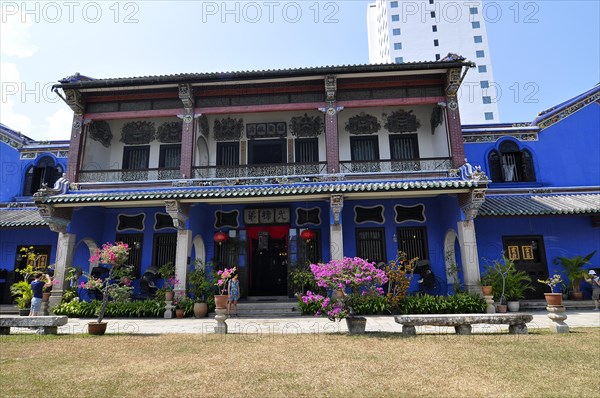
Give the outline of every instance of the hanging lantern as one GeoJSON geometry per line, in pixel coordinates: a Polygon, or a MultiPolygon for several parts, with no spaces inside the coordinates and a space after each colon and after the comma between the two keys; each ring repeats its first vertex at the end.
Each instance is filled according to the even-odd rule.
{"type": "Polygon", "coordinates": [[[218,243],[220,245],[228,240],[229,236],[225,232],[219,231],[214,234],[214,241],[218,243]]]}
{"type": "Polygon", "coordinates": [[[304,229],[306,230],[302,231],[300,235],[301,239],[308,243],[309,242],[316,237],[316,232],[310,229],[304,229]]]}

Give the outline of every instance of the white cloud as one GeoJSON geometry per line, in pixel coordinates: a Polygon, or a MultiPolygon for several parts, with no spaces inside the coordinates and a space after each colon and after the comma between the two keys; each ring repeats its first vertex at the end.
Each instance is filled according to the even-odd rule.
{"type": "Polygon", "coordinates": [[[14,108],[17,100],[21,99],[21,88],[23,83],[21,80],[20,75],[15,64],[2,62],[0,65],[0,91],[1,95],[0,104],[0,122],[12,129],[20,132],[28,136],[28,132],[30,132],[32,127],[32,122],[30,118],[24,115],[17,113],[14,108]]]}
{"type": "MultiPolygon", "coordinates": [[[[3,15],[2,17],[3,21],[0,25],[0,52],[5,55],[10,56],[20,57],[20,58],[33,56],[38,49],[38,47],[30,42],[30,34],[29,30],[32,24],[32,22],[28,19],[24,22],[22,22],[20,13],[12,15],[3,15]]],[[[2,11],[4,14],[6,5],[2,4],[2,11]]]]}
{"type": "Polygon", "coordinates": [[[69,140],[70,138],[72,121],[73,119],[73,111],[67,108],[61,108],[53,114],[46,118],[48,128],[47,132],[43,133],[44,137],[39,137],[39,139],[56,140],[69,140]]]}

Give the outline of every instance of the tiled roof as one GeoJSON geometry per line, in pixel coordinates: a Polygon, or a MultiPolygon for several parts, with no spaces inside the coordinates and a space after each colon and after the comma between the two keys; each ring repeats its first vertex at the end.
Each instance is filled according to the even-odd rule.
{"type": "Polygon", "coordinates": [[[595,193],[593,194],[559,194],[537,195],[509,195],[487,196],[479,211],[479,216],[518,216],[541,215],[578,214],[589,214],[600,213],[600,194],[595,193]]]}
{"type": "Polygon", "coordinates": [[[414,62],[401,63],[340,65],[336,66],[302,67],[281,69],[196,73],[184,73],[168,75],[146,76],[115,78],[95,79],[77,74],[60,80],[54,87],[77,88],[93,88],[117,86],[124,86],[146,84],[187,83],[201,81],[230,81],[242,79],[263,78],[273,78],[332,74],[380,72],[454,68],[466,66],[470,67],[474,65],[472,62],[463,60],[443,60],[436,61],[414,62]]]}
{"type": "Polygon", "coordinates": [[[0,228],[17,227],[26,227],[43,226],[48,225],[41,216],[37,208],[8,208],[6,209],[0,209],[0,228]]]}
{"type": "Polygon", "coordinates": [[[68,203],[136,201],[144,201],[174,199],[202,199],[263,197],[284,196],[311,195],[360,192],[403,191],[470,188],[479,186],[486,187],[487,181],[449,179],[447,180],[399,181],[375,182],[330,182],[252,186],[207,186],[145,190],[109,191],[86,191],[82,192],[72,191],[67,194],[46,197],[40,199],[45,203],[51,204],[68,203]]]}

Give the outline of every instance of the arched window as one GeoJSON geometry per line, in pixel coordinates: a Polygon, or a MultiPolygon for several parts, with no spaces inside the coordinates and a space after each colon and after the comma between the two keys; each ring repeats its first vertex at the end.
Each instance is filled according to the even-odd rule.
{"type": "Polygon", "coordinates": [[[501,143],[497,151],[495,150],[488,155],[488,161],[490,173],[490,177],[493,182],[531,182],[536,181],[535,171],[533,163],[533,158],[530,152],[525,149],[521,150],[517,144],[513,141],[508,140],[501,143]]]}
{"type": "Polygon", "coordinates": [[[56,165],[54,159],[46,156],[39,160],[40,161],[36,165],[29,168],[25,175],[23,195],[26,196],[31,196],[41,188],[44,182],[49,187],[53,187],[55,182],[62,174],[64,170],[61,165],[56,165]]]}

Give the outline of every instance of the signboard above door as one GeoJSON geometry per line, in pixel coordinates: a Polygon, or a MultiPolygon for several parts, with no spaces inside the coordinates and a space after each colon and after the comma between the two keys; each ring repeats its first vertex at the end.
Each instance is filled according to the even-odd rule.
{"type": "Polygon", "coordinates": [[[290,212],[289,208],[248,208],[244,210],[244,221],[246,225],[269,224],[290,224],[290,212]]]}

